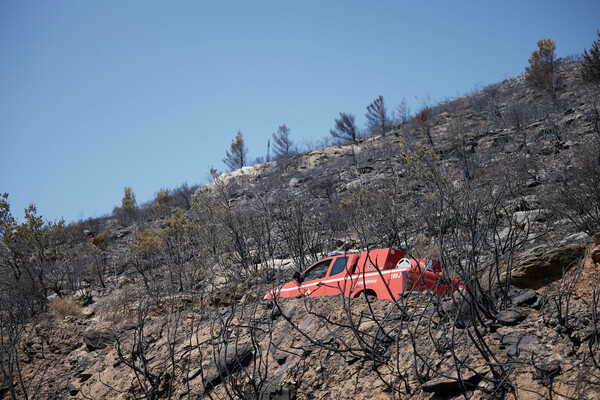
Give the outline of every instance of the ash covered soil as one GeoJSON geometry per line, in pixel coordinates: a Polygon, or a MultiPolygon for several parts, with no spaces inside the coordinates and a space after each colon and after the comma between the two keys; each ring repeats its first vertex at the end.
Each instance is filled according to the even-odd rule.
{"type": "Polygon", "coordinates": [[[193,193],[181,192],[169,199],[171,207],[141,207],[129,216],[118,210],[110,217],[80,222],[71,238],[28,257],[32,266],[43,266],[49,299],[42,295],[43,311],[31,316],[20,307],[41,288],[22,292],[6,266],[2,301],[0,398],[81,399],[253,398],[268,399],[425,398],[600,399],[600,330],[597,322],[600,295],[600,164],[598,91],[582,83],[577,62],[562,60],[557,64],[556,89],[552,96],[529,88],[523,75],[431,108],[427,118],[398,123],[385,135],[373,135],[219,175],[210,184],[193,193]],[[330,250],[351,251],[388,247],[403,249],[409,257],[440,258],[446,274],[468,282],[472,290],[443,299],[428,293],[406,293],[393,303],[366,297],[351,299],[343,297],[261,300],[268,289],[286,281],[330,250]]]}

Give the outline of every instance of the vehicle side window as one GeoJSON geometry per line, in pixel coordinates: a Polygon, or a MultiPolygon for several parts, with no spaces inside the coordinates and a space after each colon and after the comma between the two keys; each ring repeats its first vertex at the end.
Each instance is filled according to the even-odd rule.
{"type": "Polygon", "coordinates": [[[338,274],[344,271],[347,263],[348,258],[347,256],[345,257],[340,257],[336,259],[333,265],[330,273],[329,276],[333,276],[338,274]]]}
{"type": "Polygon", "coordinates": [[[318,263],[304,273],[303,282],[305,282],[324,278],[326,275],[332,260],[328,259],[318,263]]]}

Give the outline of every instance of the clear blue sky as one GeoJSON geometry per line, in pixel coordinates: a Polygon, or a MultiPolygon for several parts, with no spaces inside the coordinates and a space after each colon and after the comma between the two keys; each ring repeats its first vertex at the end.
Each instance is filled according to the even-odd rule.
{"type": "Polygon", "coordinates": [[[362,127],[366,106],[381,93],[391,110],[405,97],[414,112],[428,94],[435,102],[522,73],[537,40],[549,36],[556,40],[558,56],[572,55],[590,47],[600,26],[600,1],[411,1],[175,1],[52,1],[2,0],[0,4],[0,192],[8,192],[13,214],[21,219],[25,207],[33,201],[46,219],[64,218],[69,221],[106,214],[119,204],[125,186],[132,186],[139,203],[151,200],[158,188],[206,182],[210,165],[224,171],[221,159],[239,128],[243,132],[252,159],[266,154],[267,139],[285,122],[297,144],[315,143],[328,136],[339,111],[354,113],[362,127]]]}

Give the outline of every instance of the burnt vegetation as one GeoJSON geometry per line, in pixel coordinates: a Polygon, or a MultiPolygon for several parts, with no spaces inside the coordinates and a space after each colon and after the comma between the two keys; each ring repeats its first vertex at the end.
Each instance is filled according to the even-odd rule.
{"type": "MultiPolygon", "coordinates": [[[[44,220],[31,205],[21,223],[12,217],[8,194],[0,198],[0,398],[58,398],[67,394],[84,398],[318,398],[327,394],[333,397],[426,398],[440,395],[463,398],[518,398],[526,394],[543,398],[593,398],[600,395],[598,304],[600,283],[596,273],[600,259],[600,222],[600,156],[597,102],[600,94],[592,65],[555,58],[553,41],[546,39],[532,55],[526,75],[504,81],[467,96],[424,107],[413,117],[405,103],[398,106],[396,119],[389,116],[381,95],[367,107],[368,128],[362,135],[351,114],[340,113],[331,134],[339,144],[297,154],[284,123],[273,136],[274,161],[223,174],[212,170],[212,182],[205,186],[159,190],[151,204],[138,205],[132,188],[125,188],[121,204],[111,216],[70,224],[44,220]],[[332,250],[344,252],[394,246],[413,258],[438,258],[447,276],[463,280],[469,289],[444,299],[429,292],[398,294],[396,302],[384,302],[370,296],[262,300],[267,290],[287,281],[332,250]]],[[[244,138],[239,131],[224,159],[231,171],[247,166],[244,138]]],[[[595,46],[585,57],[597,56],[595,46]]]]}

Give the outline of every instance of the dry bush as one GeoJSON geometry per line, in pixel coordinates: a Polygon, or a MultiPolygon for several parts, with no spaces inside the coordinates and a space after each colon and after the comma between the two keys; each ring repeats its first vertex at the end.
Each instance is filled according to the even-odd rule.
{"type": "Polygon", "coordinates": [[[438,247],[436,242],[430,237],[421,232],[417,234],[417,235],[412,243],[410,255],[414,258],[418,258],[425,257],[435,259],[437,259],[438,255],[438,247]]]}
{"type": "Polygon", "coordinates": [[[600,230],[600,156],[600,146],[596,143],[587,143],[575,152],[571,166],[567,168],[558,167],[551,173],[557,182],[546,189],[545,198],[545,206],[557,215],[568,219],[575,228],[592,235],[600,230]]]}
{"type": "Polygon", "coordinates": [[[71,297],[55,297],[50,300],[48,304],[51,313],[55,315],[63,318],[67,316],[81,317],[82,305],[75,298],[71,297]]]}

